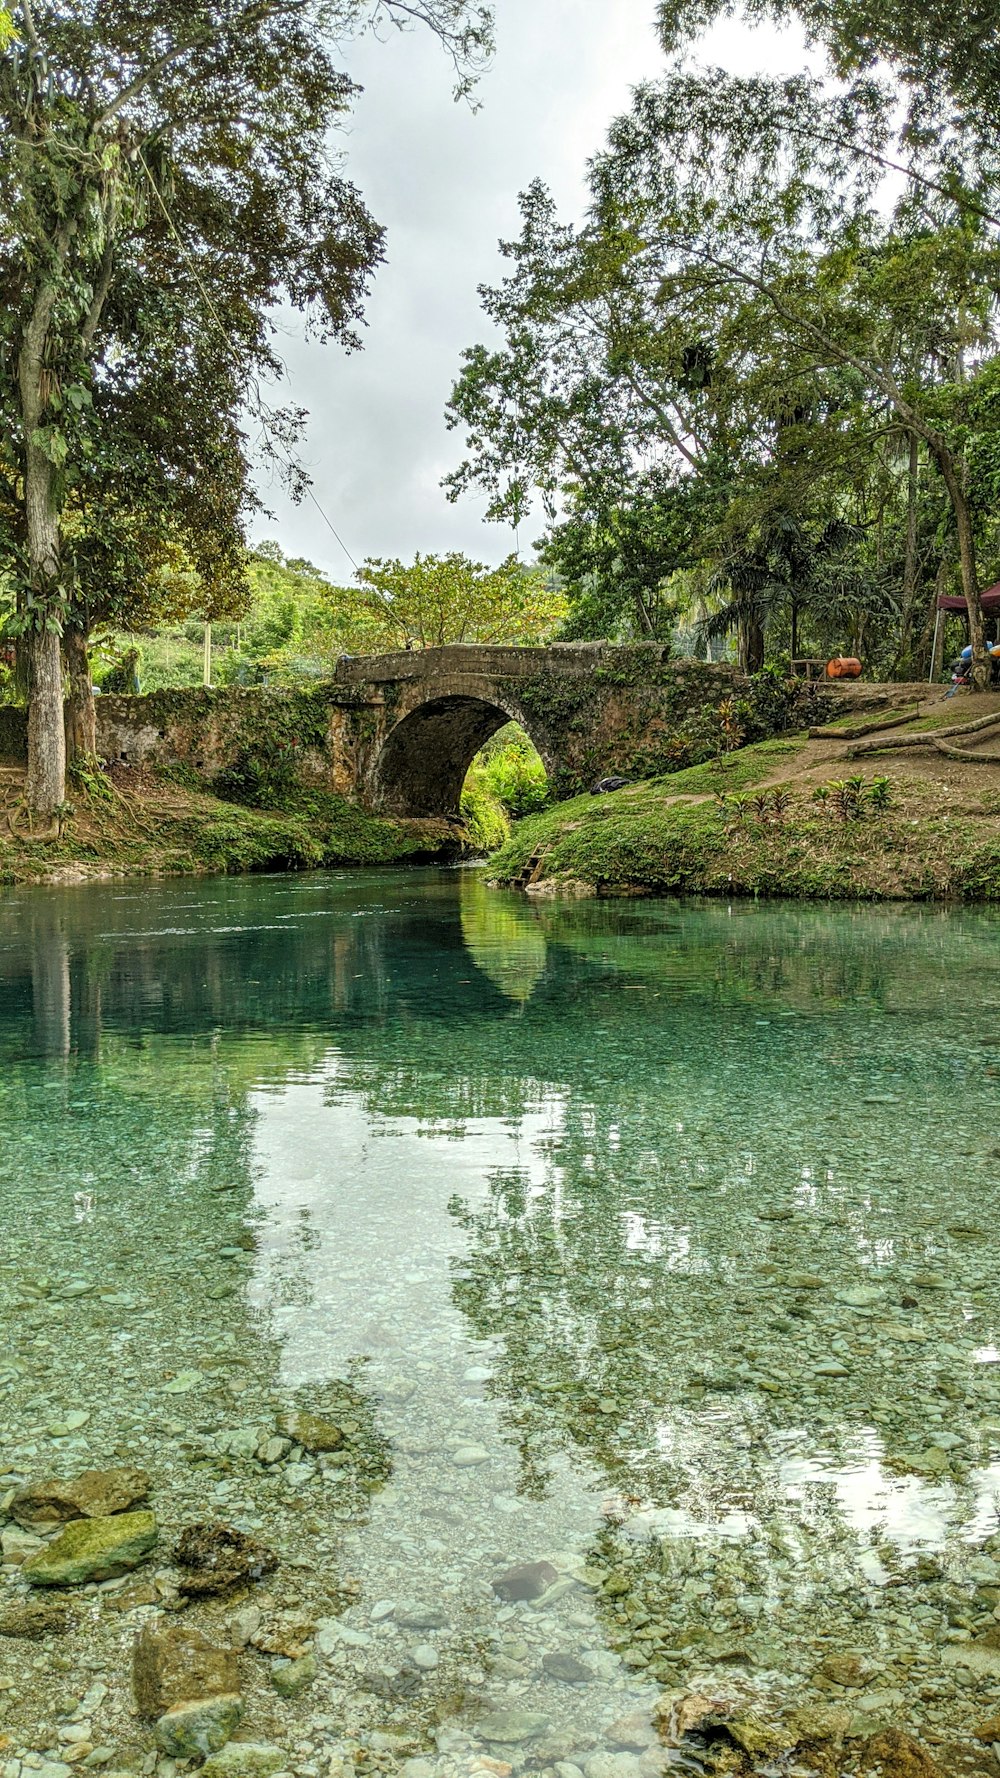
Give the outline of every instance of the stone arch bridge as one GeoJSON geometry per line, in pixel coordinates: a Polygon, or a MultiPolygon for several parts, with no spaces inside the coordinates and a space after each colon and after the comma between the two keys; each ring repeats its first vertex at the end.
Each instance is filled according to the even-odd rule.
{"type": "Polygon", "coordinates": [[[331,680],[303,690],[170,690],[137,697],[106,696],[97,699],[98,745],[103,758],[131,765],[184,765],[210,781],[245,758],[290,747],[303,782],[335,790],[373,810],[408,817],[457,817],[465,777],[476,753],[502,726],[515,721],[533,738],[558,795],[571,794],[609,773],[642,774],[666,771],[717,750],[724,732],[719,707],[737,686],[730,667],[669,659],[663,645],[569,644],[534,648],[451,646],[372,657],[342,657],[331,680]]]}
{"type": "Polygon", "coordinates": [[[354,791],[371,807],[402,815],[457,813],[466,773],[479,750],[506,724],[516,722],[531,736],[552,782],[563,794],[589,786],[606,773],[668,768],[687,747],[683,730],[709,722],[734,685],[731,669],[670,661],[664,646],[557,645],[544,648],[454,646],[343,661],[338,664],[335,684],[358,691],[375,718],[370,745],[358,749],[354,791]]]}
{"type": "MultiPolygon", "coordinates": [[[[110,762],[183,766],[210,782],[230,771],[293,759],[300,782],[335,791],[372,809],[407,817],[457,817],[465,775],[478,750],[506,723],[517,722],[532,736],[558,796],[587,789],[603,775],[650,776],[709,757],[732,744],[730,700],[746,689],[729,666],[672,659],[660,644],[617,646],[600,643],[529,648],[452,646],[372,657],[342,657],[331,680],[302,689],[169,690],[138,697],[105,696],[97,699],[98,751],[110,762]]],[[[900,687],[803,688],[802,721],[817,717],[816,697],[833,705],[880,706],[900,687]]],[[[23,757],[25,736],[0,722],[0,758],[23,757]]]]}

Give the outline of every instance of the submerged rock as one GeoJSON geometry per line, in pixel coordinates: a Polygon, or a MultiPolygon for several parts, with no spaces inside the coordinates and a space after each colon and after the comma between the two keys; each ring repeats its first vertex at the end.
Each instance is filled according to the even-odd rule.
{"type": "Polygon", "coordinates": [[[862,1746],[862,1770],[866,1773],[877,1772],[880,1778],[943,1778],[941,1768],[917,1740],[905,1732],[895,1729],[888,1729],[870,1737],[862,1746]]]}
{"type": "Polygon", "coordinates": [[[75,1586],[117,1578],[135,1569],[153,1551],[158,1539],[157,1520],[152,1512],[143,1511],[101,1518],[80,1519],[72,1522],[49,1544],[28,1560],[23,1567],[25,1578],[34,1586],[75,1586]]]}
{"type": "Polygon", "coordinates": [[[36,1536],[14,1526],[8,1526],[0,1535],[0,1555],[5,1565],[22,1565],[42,1547],[41,1540],[36,1536]]]}
{"type": "Polygon", "coordinates": [[[266,1778],[288,1766],[288,1755],[281,1749],[266,1743],[230,1741],[218,1752],[209,1757],[202,1768],[202,1778],[266,1778]]]}
{"type": "Polygon", "coordinates": [[[149,1474],[137,1468],[126,1467],[107,1470],[89,1470],[72,1479],[52,1479],[28,1485],[16,1494],[11,1504],[11,1515],[23,1526],[29,1527],[61,1524],[84,1518],[102,1518],[124,1513],[148,1498],[151,1485],[149,1474]]]}
{"type": "Polygon", "coordinates": [[[177,1704],[236,1694],[239,1689],[238,1668],[234,1651],[216,1646],[199,1631],[184,1624],[154,1623],[145,1626],[136,1642],[133,1653],[133,1690],[140,1713],[147,1718],[158,1718],[177,1704]]]}
{"type": "Polygon", "coordinates": [[[479,1739],[500,1744],[518,1745],[544,1734],[549,1726],[549,1718],[539,1713],[512,1709],[492,1711],[482,1717],[476,1726],[476,1732],[479,1739]]]}
{"type": "Polygon", "coordinates": [[[242,1718],[243,1706],[239,1696],[231,1695],[178,1704],[166,1712],[157,1722],[155,1736],[158,1749],[169,1758],[181,1760],[202,1760],[220,1751],[232,1737],[242,1718]]]}
{"type": "Polygon", "coordinates": [[[175,1547],[175,1561],[185,1571],[178,1584],[180,1592],[189,1597],[219,1595],[260,1580],[278,1567],[278,1557],[271,1549],[232,1527],[219,1523],[203,1523],[186,1528],[175,1547]]]}
{"type": "Polygon", "coordinates": [[[439,1607],[430,1604],[413,1603],[397,1607],[394,1612],[395,1622],[402,1628],[414,1630],[429,1630],[447,1627],[448,1621],[446,1613],[439,1607]]]}
{"type": "Polygon", "coordinates": [[[12,1605],[0,1613],[0,1637],[36,1641],[65,1634],[72,1628],[75,1620],[72,1613],[66,1606],[47,1600],[12,1605]]]}
{"type": "Polygon", "coordinates": [[[277,1433],[313,1454],[328,1453],[338,1451],[344,1443],[344,1433],[337,1424],[320,1416],[300,1411],[292,1411],[279,1416],[277,1423],[277,1433]]]}
{"type": "Polygon", "coordinates": [[[594,1678],[593,1670],[570,1651],[554,1651],[543,1655],[542,1666],[547,1676],[567,1684],[577,1685],[591,1683],[594,1678]]]}
{"type": "Polygon", "coordinates": [[[546,1560],[515,1565],[493,1581],[492,1590],[498,1597],[510,1601],[534,1600],[542,1596],[558,1578],[558,1571],[546,1560]]]}
{"type": "Polygon", "coordinates": [[[318,1663],[315,1655],[310,1653],[297,1660],[276,1666],[271,1672],[271,1681],[274,1688],[285,1699],[295,1699],[314,1682],[318,1675],[318,1663]]]}

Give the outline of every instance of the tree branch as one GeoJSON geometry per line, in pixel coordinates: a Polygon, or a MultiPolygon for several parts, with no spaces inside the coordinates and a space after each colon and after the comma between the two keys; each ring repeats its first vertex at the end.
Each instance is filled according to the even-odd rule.
{"type": "Polygon", "coordinates": [[[41,46],[33,15],[31,0],[21,0],[21,10],[23,15],[25,36],[32,47],[36,52],[41,53],[41,46]]]}
{"type": "Polygon", "coordinates": [[[81,339],[85,350],[89,351],[93,344],[110,289],[113,275],[115,242],[109,227],[109,234],[102,258],[101,266],[88,315],[81,331],[81,339]]]}
{"type": "Polygon", "coordinates": [[[160,57],[120,92],[105,110],[98,121],[100,125],[106,125],[128,105],[132,99],[137,97],[163,72],[185,56],[193,49],[204,45],[209,39],[204,36],[176,45],[160,57]]]}

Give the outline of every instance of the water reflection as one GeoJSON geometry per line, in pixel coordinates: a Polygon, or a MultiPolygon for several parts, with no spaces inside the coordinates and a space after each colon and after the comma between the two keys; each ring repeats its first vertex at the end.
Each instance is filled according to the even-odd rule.
{"type": "Polygon", "coordinates": [[[0,1177],[8,1236],[5,1300],[21,1353],[5,1433],[21,1466],[51,1454],[38,1425],[85,1398],[92,1423],[61,1447],[67,1463],[138,1449],[184,1511],[235,1510],[250,1527],[281,1522],[324,1639],[323,1701],[362,1730],[384,1716],[473,1736],[484,1713],[531,1708],[548,1723],[530,1743],[536,1765],[601,1747],[613,1718],[667,1686],[730,1686],[775,1708],[807,1698],[831,1641],[893,1670],[894,1709],[961,1731],[961,1686],[922,1699],[920,1674],[948,1648],[986,1653],[1000,1598],[1000,1331],[992,1233],[1000,1206],[994,1137],[1000,1013],[982,965],[994,918],[970,912],[524,904],[467,873],[290,879],[12,896],[0,909],[0,1177]],[[290,1401],[332,1411],[348,1387],[359,1418],[392,1449],[389,1485],[362,1501],[335,1466],[262,1469],[253,1440],[290,1401]],[[504,1566],[545,1558],[559,1577],[548,1606],[503,1602],[490,1583],[504,1566]],[[72,1314],[44,1291],[19,1302],[36,1273],[89,1283],[72,1314]],[[579,1690],[544,1665],[559,1652],[583,1661],[592,1678],[579,1690]],[[324,1605],[317,1557],[359,1582],[324,1605]],[[192,1373],[191,1395],[170,1395],[166,1447],[162,1390],[192,1373]],[[432,1601],[446,1622],[420,1627],[432,1601]]]}

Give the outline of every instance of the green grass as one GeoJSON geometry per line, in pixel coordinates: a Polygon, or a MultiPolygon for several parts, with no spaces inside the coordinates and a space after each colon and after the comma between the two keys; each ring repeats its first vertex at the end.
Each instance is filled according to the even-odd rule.
{"type": "Polygon", "coordinates": [[[41,881],[78,870],[87,875],[116,875],[230,873],[326,866],[391,864],[453,854],[456,848],[455,833],[444,823],[416,823],[375,817],[340,798],[320,792],[298,794],[286,808],[266,811],[226,802],[179,785],[173,773],[162,798],[144,795],[142,802],[114,791],[97,799],[75,792],[76,809],[61,838],[45,838],[0,827],[0,882],[41,881]]]}
{"type": "Polygon", "coordinates": [[[956,798],[929,781],[894,778],[893,805],[884,813],[869,811],[859,820],[845,822],[812,802],[809,788],[790,783],[791,806],[780,824],[750,818],[729,824],[715,801],[676,800],[711,789],[728,792],[775,775],[778,760],[793,758],[800,744],[768,742],[727,759],[600,798],[578,797],[521,823],[491,865],[491,878],[502,884],[516,882],[531,859],[542,858],[541,880],[607,895],[689,893],[836,899],[925,898],[1000,899],[1000,824],[992,807],[963,811],[956,798]]]}
{"type": "Polygon", "coordinates": [[[735,793],[774,776],[779,767],[790,764],[802,751],[808,738],[803,734],[764,741],[674,773],[665,775],[649,782],[669,791],[673,795],[697,796],[735,793]]]}

